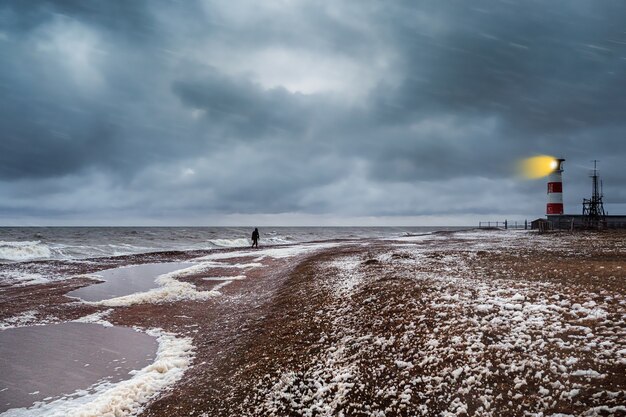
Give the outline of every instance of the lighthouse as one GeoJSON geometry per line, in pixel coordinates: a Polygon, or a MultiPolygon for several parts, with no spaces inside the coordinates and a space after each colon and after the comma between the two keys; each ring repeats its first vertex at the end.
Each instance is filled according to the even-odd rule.
{"type": "Polygon", "coordinates": [[[564,212],[563,202],[562,177],[564,159],[555,159],[553,162],[553,171],[548,175],[547,194],[548,198],[547,202],[546,213],[548,215],[562,215],[564,212]]]}

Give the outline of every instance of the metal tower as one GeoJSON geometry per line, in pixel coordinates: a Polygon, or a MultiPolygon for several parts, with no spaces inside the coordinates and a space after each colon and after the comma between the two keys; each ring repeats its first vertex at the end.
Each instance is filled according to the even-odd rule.
{"type": "Polygon", "coordinates": [[[592,194],[591,199],[583,199],[583,208],[584,224],[589,227],[599,228],[605,223],[605,213],[602,200],[603,197],[602,188],[599,184],[597,166],[597,160],[594,160],[594,168],[591,176],[592,180],[592,194]]]}

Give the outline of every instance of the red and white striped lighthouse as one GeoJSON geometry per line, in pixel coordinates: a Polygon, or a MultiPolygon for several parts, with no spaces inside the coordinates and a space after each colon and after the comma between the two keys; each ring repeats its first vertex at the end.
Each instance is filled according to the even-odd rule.
{"type": "Polygon", "coordinates": [[[564,212],[563,204],[562,175],[563,170],[562,165],[565,160],[563,159],[558,159],[554,161],[553,170],[548,176],[547,193],[548,199],[546,213],[548,215],[562,215],[564,212]]]}

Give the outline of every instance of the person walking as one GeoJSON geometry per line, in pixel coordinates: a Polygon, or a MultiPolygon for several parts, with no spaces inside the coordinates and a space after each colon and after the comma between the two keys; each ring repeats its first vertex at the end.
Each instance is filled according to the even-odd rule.
{"type": "Polygon", "coordinates": [[[258,228],[255,228],[252,234],[252,248],[256,247],[257,249],[258,247],[258,241],[260,236],[259,233],[258,228]]]}

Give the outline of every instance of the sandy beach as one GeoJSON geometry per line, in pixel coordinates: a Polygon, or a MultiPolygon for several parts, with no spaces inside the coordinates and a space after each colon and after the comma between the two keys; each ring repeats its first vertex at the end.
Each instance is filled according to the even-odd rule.
{"type": "Polygon", "coordinates": [[[67,275],[66,279],[41,284],[1,286],[0,327],[7,328],[79,320],[159,331],[190,343],[182,362],[171,361],[180,372],[163,385],[141,397],[119,398],[109,403],[109,413],[155,416],[220,415],[388,416],[403,415],[565,416],[626,414],[626,238],[625,232],[539,234],[523,231],[477,231],[445,232],[387,240],[350,240],[232,250],[169,252],[98,259],[83,263],[58,262],[31,262],[33,270],[67,275]],[[97,282],[92,274],[122,265],[191,261],[193,266],[162,275],[157,289],[97,302],[83,302],[64,294],[97,282]]]}

